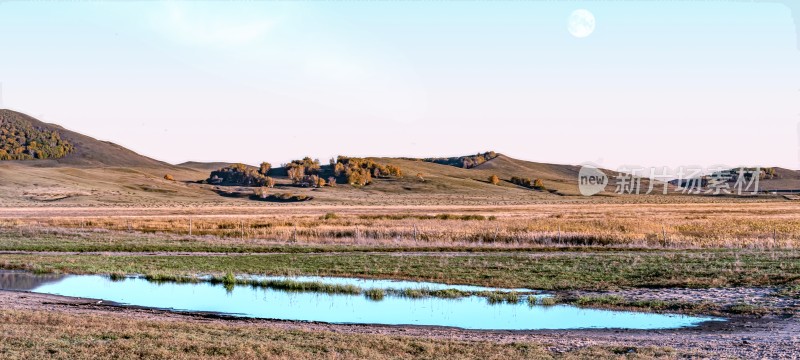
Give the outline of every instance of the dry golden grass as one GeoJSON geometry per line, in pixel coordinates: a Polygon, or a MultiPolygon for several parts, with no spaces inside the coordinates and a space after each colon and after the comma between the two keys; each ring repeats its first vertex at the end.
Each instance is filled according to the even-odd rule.
{"type": "MultiPolygon", "coordinates": [[[[205,359],[214,358],[237,359],[432,359],[494,359],[609,358],[619,358],[621,353],[618,348],[591,346],[565,353],[553,353],[541,344],[524,342],[503,344],[491,342],[446,340],[378,335],[344,334],[322,331],[290,330],[250,325],[161,320],[143,320],[126,317],[98,315],[75,315],[57,312],[0,310],[0,356],[4,359],[125,359],[129,358],[148,359],[205,359]]],[[[644,347],[626,357],[639,359],[658,358],[674,358],[677,354],[673,349],[644,347]]]]}
{"type": "Polygon", "coordinates": [[[568,245],[687,248],[797,248],[800,237],[800,206],[789,202],[739,204],[576,204],[482,207],[324,207],[246,208],[226,207],[205,209],[175,208],[158,211],[139,209],[121,210],[105,209],[62,211],[49,210],[0,213],[0,228],[9,229],[57,229],[106,230],[137,233],[161,233],[181,235],[208,236],[249,243],[345,244],[407,246],[457,246],[518,247],[568,245]]]}

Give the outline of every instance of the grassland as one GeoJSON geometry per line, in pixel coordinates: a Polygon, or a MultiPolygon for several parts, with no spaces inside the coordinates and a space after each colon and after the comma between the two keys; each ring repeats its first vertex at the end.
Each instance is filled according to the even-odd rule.
{"type": "Polygon", "coordinates": [[[191,276],[198,274],[222,274],[229,272],[248,274],[355,276],[361,277],[424,280],[456,284],[470,284],[503,287],[522,287],[550,290],[567,290],[582,289],[593,290],[632,287],[705,287],[786,285],[800,282],[800,252],[793,250],[745,251],[724,251],[681,250],[650,253],[626,252],[580,253],[508,254],[447,254],[437,255],[403,254],[287,254],[220,256],[201,255],[193,256],[151,256],[133,255],[125,256],[6,254],[0,256],[0,267],[8,269],[22,269],[40,272],[93,273],[165,274],[191,276]]]}
{"type": "MultiPolygon", "coordinates": [[[[459,206],[407,207],[317,207],[313,206],[251,207],[132,209],[0,209],[0,230],[20,233],[45,230],[108,231],[106,245],[120,246],[129,243],[127,234],[150,234],[175,235],[169,242],[173,247],[183,243],[207,249],[215,245],[231,248],[262,246],[268,244],[327,245],[409,247],[521,247],[592,246],[648,248],[800,248],[800,206],[782,202],[763,203],[697,204],[552,204],[548,205],[463,207],[459,206]]],[[[33,239],[25,244],[16,243],[12,246],[57,250],[71,241],[66,237],[50,242],[33,239]]],[[[13,244],[1,243],[7,250],[13,244]]]]}
{"type": "MultiPolygon", "coordinates": [[[[552,290],[560,296],[543,305],[566,303],[581,306],[671,312],[754,316],[796,313],[796,304],[778,310],[734,300],[716,304],[707,300],[687,301],[619,297],[614,291],[681,288],[766,287],[787,299],[796,298],[800,284],[800,207],[788,202],[745,202],[741,203],[599,204],[530,204],[522,206],[315,206],[114,208],[0,208],[0,268],[49,273],[109,274],[117,279],[126,274],[142,274],[152,281],[197,281],[197,275],[211,275],[214,281],[227,286],[243,284],[310,291],[353,294],[379,300],[387,296],[418,296],[370,289],[326,288],[320,284],[285,282],[251,284],[235,279],[235,274],[318,275],[419,280],[447,283],[552,290]],[[611,295],[580,295],[580,291],[593,292],[611,291],[611,295]]],[[[10,331],[0,339],[0,355],[4,358],[94,358],[103,354],[134,354],[148,359],[169,355],[175,358],[442,358],[558,358],[677,357],[682,350],[648,347],[638,339],[621,340],[625,347],[584,345],[556,351],[541,342],[462,341],[421,336],[403,337],[369,334],[344,334],[328,331],[252,326],[238,322],[198,322],[163,318],[137,319],[107,315],[84,316],[67,312],[54,314],[0,307],[0,331],[10,331]]],[[[484,294],[490,302],[514,302],[526,300],[517,294],[484,294]]],[[[459,294],[418,294],[445,297],[459,294]]]]}
{"type": "Polygon", "coordinates": [[[34,358],[77,359],[155,358],[190,359],[228,358],[245,359],[267,358],[276,359],[432,359],[442,358],[457,359],[503,359],[514,358],[537,359],[612,358],[628,354],[627,358],[639,359],[658,358],[672,358],[680,354],[669,347],[647,347],[639,348],[604,346],[590,346],[565,352],[553,352],[541,343],[527,342],[500,343],[485,341],[465,341],[377,335],[342,334],[324,331],[287,330],[237,324],[227,324],[134,319],[107,315],[75,315],[61,313],[1,310],[0,315],[0,357],[7,359],[30,359],[34,358]]]}

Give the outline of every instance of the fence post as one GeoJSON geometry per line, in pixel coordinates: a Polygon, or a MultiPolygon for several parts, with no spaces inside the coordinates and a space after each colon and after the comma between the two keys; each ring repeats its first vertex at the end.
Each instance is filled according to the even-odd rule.
{"type": "Polygon", "coordinates": [[[295,223],[293,231],[293,242],[297,242],[297,227],[295,223]]]}
{"type": "Polygon", "coordinates": [[[558,230],[558,243],[560,244],[562,243],[561,228],[560,224],[559,223],[558,230]]]}
{"type": "Polygon", "coordinates": [[[414,236],[414,241],[416,242],[418,241],[417,232],[418,234],[417,230],[417,226],[418,225],[414,224],[413,232],[414,236]]]}
{"type": "Polygon", "coordinates": [[[667,236],[665,228],[664,224],[663,226],[662,224],[663,241],[663,247],[666,247],[667,243],[667,236]]]}
{"type": "Polygon", "coordinates": [[[776,228],[773,228],[773,248],[774,248],[778,247],[778,243],[777,232],[776,228]]]}
{"type": "Polygon", "coordinates": [[[240,220],[240,226],[241,236],[241,240],[244,240],[244,221],[242,220],[240,220]]]}
{"type": "Polygon", "coordinates": [[[192,236],[193,228],[192,230],[193,224],[192,218],[190,218],[189,221],[189,236],[192,236]]]}

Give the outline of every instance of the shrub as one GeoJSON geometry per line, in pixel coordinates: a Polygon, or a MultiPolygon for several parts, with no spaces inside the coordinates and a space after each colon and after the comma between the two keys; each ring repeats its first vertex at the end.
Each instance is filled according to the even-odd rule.
{"type": "Polygon", "coordinates": [[[338,219],[339,218],[337,214],[333,212],[329,212],[319,218],[322,220],[338,219]]]}
{"type": "Polygon", "coordinates": [[[256,193],[249,198],[255,200],[274,202],[299,202],[312,200],[314,198],[309,196],[300,194],[295,195],[290,193],[272,194],[256,193]]]}
{"type": "Polygon", "coordinates": [[[336,182],[336,178],[332,176],[328,178],[328,186],[333,187],[335,187],[337,183],[336,182]]]}
{"type": "Polygon", "coordinates": [[[544,190],[546,189],[541,179],[536,179],[532,180],[529,178],[524,178],[515,176],[511,178],[511,182],[517,185],[522,186],[528,188],[539,190],[544,190]]]}
{"type": "Polygon", "coordinates": [[[489,182],[494,185],[498,185],[500,182],[500,181],[499,177],[495,175],[491,175],[489,178],[489,182]]]}
{"type": "Polygon", "coordinates": [[[529,178],[525,178],[514,176],[511,178],[511,182],[514,184],[525,187],[530,188],[532,187],[532,180],[529,178]]]}
{"type": "Polygon", "coordinates": [[[227,272],[225,276],[222,279],[222,283],[228,285],[235,285],[236,283],[236,279],[233,273],[231,272],[227,272]]]}
{"type": "Polygon", "coordinates": [[[166,174],[165,176],[164,174],[164,179],[170,181],[175,181],[174,177],[170,174],[166,174]]]}

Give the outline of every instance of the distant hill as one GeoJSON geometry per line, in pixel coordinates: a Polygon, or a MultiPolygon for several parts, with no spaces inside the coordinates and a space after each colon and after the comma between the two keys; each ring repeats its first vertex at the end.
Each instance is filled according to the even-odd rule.
{"type": "Polygon", "coordinates": [[[59,158],[24,160],[6,160],[6,161],[23,163],[27,165],[36,166],[104,167],[129,167],[152,168],[175,168],[172,165],[143,156],[116,144],[110,142],[102,141],[65,129],[59,125],[45,123],[27,115],[7,109],[0,109],[0,122],[12,122],[16,124],[21,124],[47,132],[56,132],[60,138],[72,147],[70,152],[64,156],[59,158]]]}
{"type": "Polygon", "coordinates": [[[182,163],[176,165],[178,166],[197,170],[204,171],[209,171],[207,172],[218,170],[225,167],[229,167],[235,163],[217,162],[203,162],[189,161],[182,163]]]}
{"type": "Polygon", "coordinates": [[[764,191],[793,192],[800,192],[800,171],[798,171],[776,167],[774,169],[774,176],[761,180],[759,184],[759,188],[764,191]]]}
{"type": "MultiPolygon", "coordinates": [[[[74,205],[99,204],[144,205],[169,203],[178,204],[194,203],[247,202],[254,189],[253,184],[227,184],[208,181],[211,172],[233,165],[225,162],[188,162],[172,165],[140,155],[121,146],[89,137],[11,110],[0,110],[0,147],[4,160],[0,161],[0,204],[29,204],[45,202],[74,205]],[[220,197],[220,193],[237,195],[220,197]]],[[[358,158],[360,164],[379,164],[374,167],[356,166],[363,179],[369,173],[374,181],[365,181],[366,186],[350,186],[351,178],[342,175],[338,166],[315,164],[314,168],[304,167],[304,175],[316,175],[329,182],[331,176],[336,177],[336,187],[304,186],[306,176],[291,176],[287,167],[271,168],[268,173],[274,187],[268,190],[269,195],[291,194],[313,198],[313,203],[362,205],[377,204],[520,204],[557,201],[581,198],[578,187],[580,166],[532,162],[489,151],[480,154],[441,158],[358,158]],[[528,184],[537,178],[542,186],[534,189],[528,184]],[[399,169],[394,174],[388,169],[399,169]]],[[[800,171],[771,167],[769,173],[759,182],[761,191],[787,192],[800,190],[800,171]]],[[[613,193],[616,187],[609,181],[606,192],[594,196],[604,198],[631,197],[613,193]]],[[[603,169],[609,179],[614,179],[619,173],[603,169]]],[[[642,180],[643,189],[650,182],[642,180]]],[[[254,171],[259,168],[247,166],[254,171]]]]}
{"type": "MultiPolygon", "coordinates": [[[[776,167],[760,168],[760,173],[758,181],[758,192],[764,192],[787,193],[800,193],[800,171],[776,167]]],[[[673,185],[680,185],[686,187],[691,187],[691,181],[700,182],[704,187],[713,179],[725,179],[730,192],[736,192],[732,189],[736,188],[741,168],[734,168],[695,178],[669,181],[673,185]]],[[[755,183],[747,173],[741,183],[744,194],[745,193],[752,191],[755,183]],[[750,189],[745,189],[750,185],[750,189]]],[[[746,168],[745,172],[754,171],[754,168],[746,168]]]]}

